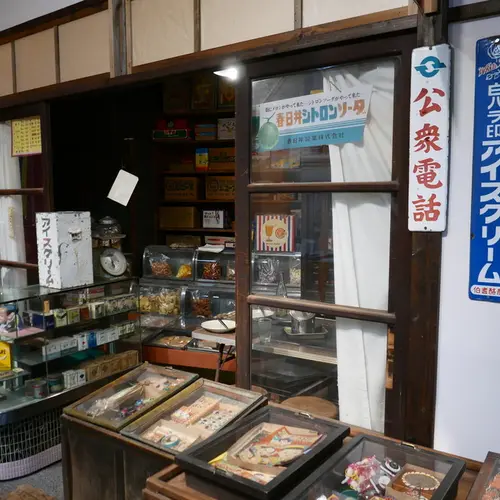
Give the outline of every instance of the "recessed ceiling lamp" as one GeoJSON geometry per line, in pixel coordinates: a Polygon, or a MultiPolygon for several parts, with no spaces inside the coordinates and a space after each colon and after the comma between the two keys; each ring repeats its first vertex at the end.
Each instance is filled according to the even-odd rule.
{"type": "Polygon", "coordinates": [[[236,81],[237,80],[239,76],[238,69],[235,67],[229,67],[227,68],[222,70],[216,71],[213,73],[221,77],[226,78],[232,81],[236,81]]]}

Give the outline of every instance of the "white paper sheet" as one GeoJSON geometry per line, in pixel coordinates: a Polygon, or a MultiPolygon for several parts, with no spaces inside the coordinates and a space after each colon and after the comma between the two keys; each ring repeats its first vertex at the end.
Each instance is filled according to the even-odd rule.
{"type": "Polygon", "coordinates": [[[108,195],[108,198],[126,207],[138,182],[138,177],[122,169],[121,169],[118,174],[112,186],[108,195]]]}

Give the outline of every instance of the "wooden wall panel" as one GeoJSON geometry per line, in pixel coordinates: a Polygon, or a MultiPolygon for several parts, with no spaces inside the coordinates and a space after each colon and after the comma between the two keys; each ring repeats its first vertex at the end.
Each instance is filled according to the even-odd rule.
{"type": "Polygon", "coordinates": [[[358,16],[401,7],[408,7],[408,0],[352,0],[348,1],[336,0],[303,0],[303,26],[306,27],[358,16]]]}
{"type": "Polygon", "coordinates": [[[132,65],[136,66],[156,61],[170,58],[194,52],[194,0],[134,0],[131,4],[132,46],[132,65]]]}
{"type": "Polygon", "coordinates": [[[110,51],[108,10],[59,26],[60,73],[62,82],[109,72],[110,68],[110,51]]]}
{"type": "Polygon", "coordinates": [[[9,42],[9,44],[0,45],[0,96],[8,95],[14,93],[14,83],[12,63],[12,46],[9,42]]]}
{"type": "Polygon", "coordinates": [[[288,31],[294,30],[294,0],[258,0],[246,1],[224,0],[201,0],[201,49],[204,50],[288,31]]]}
{"type": "Polygon", "coordinates": [[[56,64],[55,41],[55,27],[20,39],[15,41],[17,91],[19,92],[54,84],[56,83],[56,64]]]}

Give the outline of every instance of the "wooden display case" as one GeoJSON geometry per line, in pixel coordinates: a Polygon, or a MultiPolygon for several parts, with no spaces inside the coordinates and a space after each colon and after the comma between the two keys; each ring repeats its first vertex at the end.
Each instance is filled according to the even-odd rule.
{"type": "Polygon", "coordinates": [[[350,428],[339,423],[311,416],[302,412],[297,412],[274,406],[269,406],[250,415],[243,420],[201,443],[192,447],[187,451],[177,456],[176,461],[183,469],[203,478],[216,483],[236,493],[266,500],[272,498],[281,498],[302,479],[312,472],[326,457],[340,448],[343,440],[348,434],[350,428]],[[219,469],[210,464],[222,455],[250,431],[255,430],[259,425],[265,423],[276,424],[280,426],[296,427],[318,432],[323,435],[308,451],[291,463],[266,484],[261,484],[255,481],[238,476],[219,469]]]}
{"type": "Polygon", "coordinates": [[[166,425],[168,430],[175,434],[175,428],[180,434],[184,432],[197,443],[227,426],[247,415],[256,408],[264,403],[265,399],[261,394],[255,393],[221,384],[204,379],[199,379],[188,387],[122,430],[122,434],[175,455],[182,444],[182,439],[178,439],[177,446],[172,445],[173,441],[169,440],[165,449],[164,439],[159,440],[152,436],[148,437],[148,432],[153,435],[155,426],[166,425]],[[173,412],[188,411],[189,407],[201,399],[206,397],[220,401],[213,409],[200,415],[197,419],[195,414],[190,424],[181,424],[173,418],[173,412]],[[219,416],[219,426],[212,428],[201,427],[199,421],[210,417],[215,418],[219,416]],[[221,414],[224,410],[220,405],[226,408],[230,405],[235,407],[234,414],[225,421],[222,420],[221,414]]]}
{"type": "Polygon", "coordinates": [[[64,409],[64,413],[103,427],[118,431],[157,405],[183,389],[190,384],[197,378],[196,374],[155,366],[146,363],[95,392],[64,409]],[[137,405],[140,400],[141,407],[137,410],[137,405]],[[133,406],[132,412],[127,410],[133,406]]]}
{"type": "Polygon", "coordinates": [[[489,452],[483,465],[482,466],[469,494],[466,500],[488,500],[498,498],[500,494],[500,454],[491,452],[489,452]]]}
{"type": "Polygon", "coordinates": [[[384,438],[360,434],[325,462],[312,474],[282,499],[286,500],[306,500],[312,493],[315,498],[335,496],[341,497],[353,495],[366,496],[385,496],[401,500],[411,500],[417,493],[420,498],[439,500],[450,500],[456,497],[459,481],[466,467],[465,461],[433,451],[420,449],[411,445],[391,441],[384,438]],[[422,482],[419,489],[415,486],[418,482],[422,482]]]}

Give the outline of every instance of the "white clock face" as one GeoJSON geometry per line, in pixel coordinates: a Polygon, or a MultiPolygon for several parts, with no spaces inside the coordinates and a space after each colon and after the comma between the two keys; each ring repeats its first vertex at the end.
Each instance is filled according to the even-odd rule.
{"type": "Polygon", "coordinates": [[[100,261],[101,265],[105,272],[113,276],[121,276],[126,272],[127,268],[127,262],[125,257],[123,253],[116,249],[110,248],[103,251],[100,256],[100,261]]]}

